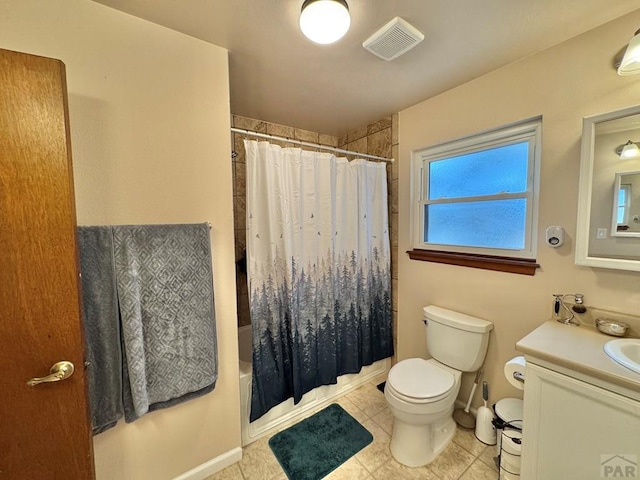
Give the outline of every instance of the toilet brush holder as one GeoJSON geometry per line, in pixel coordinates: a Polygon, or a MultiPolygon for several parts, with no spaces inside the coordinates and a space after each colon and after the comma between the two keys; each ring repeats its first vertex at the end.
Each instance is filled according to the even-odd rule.
{"type": "Polygon", "coordinates": [[[488,395],[488,385],[486,381],[483,384],[483,406],[478,407],[475,430],[475,435],[478,440],[487,445],[495,445],[497,442],[497,438],[495,426],[493,424],[493,413],[490,408],[487,407],[488,395]]]}

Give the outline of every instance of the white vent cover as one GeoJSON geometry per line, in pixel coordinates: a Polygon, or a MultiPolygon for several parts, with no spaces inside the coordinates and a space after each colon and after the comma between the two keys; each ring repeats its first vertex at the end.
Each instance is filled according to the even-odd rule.
{"type": "Polygon", "coordinates": [[[394,59],[408,51],[424,39],[424,35],[418,30],[400,17],[396,17],[370,37],[362,44],[364,48],[380,58],[389,61],[394,59]]]}

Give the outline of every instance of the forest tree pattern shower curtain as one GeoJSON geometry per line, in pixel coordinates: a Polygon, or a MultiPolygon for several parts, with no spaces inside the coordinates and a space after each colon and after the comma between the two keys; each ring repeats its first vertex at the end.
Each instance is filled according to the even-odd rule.
{"type": "Polygon", "coordinates": [[[386,165],[362,160],[348,161],[330,154],[306,151],[296,148],[284,148],[264,142],[245,140],[247,171],[247,238],[248,268],[253,341],[253,368],[251,421],[260,417],[274,406],[291,397],[298,403],[304,394],[321,385],[335,384],[339,375],[359,372],[361,367],[393,355],[389,231],[388,227],[386,165]]]}

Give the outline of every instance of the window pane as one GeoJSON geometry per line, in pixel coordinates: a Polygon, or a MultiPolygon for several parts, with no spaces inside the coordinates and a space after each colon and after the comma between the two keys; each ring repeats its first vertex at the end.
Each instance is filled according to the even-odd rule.
{"type": "Polygon", "coordinates": [[[429,243],[462,246],[524,250],[525,245],[526,199],[517,199],[441,204],[429,205],[425,206],[425,224],[424,241],[429,243]]]}
{"type": "Polygon", "coordinates": [[[495,194],[504,192],[513,193],[523,192],[527,190],[528,155],[529,145],[527,141],[482,151],[466,154],[429,163],[429,200],[441,198],[453,198],[495,194]]]}
{"type": "Polygon", "coordinates": [[[625,206],[626,204],[626,196],[627,190],[624,185],[620,187],[618,194],[618,206],[625,206]]]}

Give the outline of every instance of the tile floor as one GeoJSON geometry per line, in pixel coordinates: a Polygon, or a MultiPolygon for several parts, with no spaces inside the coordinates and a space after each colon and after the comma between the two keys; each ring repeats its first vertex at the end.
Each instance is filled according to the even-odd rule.
{"type": "MultiPolygon", "coordinates": [[[[393,418],[387,406],[383,395],[375,386],[383,380],[377,379],[343,396],[336,401],[340,405],[373,434],[373,442],[327,476],[326,480],[459,480],[494,480],[498,478],[498,470],[494,463],[495,446],[486,446],[477,440],[472,431],[458,428],[453,441],[442,454],[427,466],[418,468],[408,468],[395,461],[391,455],[389,447],[393,418]]],[[[287,477],[273,454],[267,442],[269,437],[264,437],[244,448],[242,460],[205,480],[287,480],[287,477]]]]}

